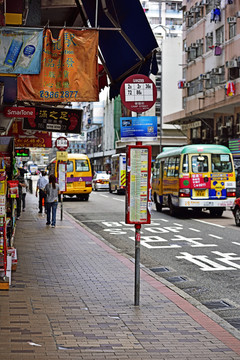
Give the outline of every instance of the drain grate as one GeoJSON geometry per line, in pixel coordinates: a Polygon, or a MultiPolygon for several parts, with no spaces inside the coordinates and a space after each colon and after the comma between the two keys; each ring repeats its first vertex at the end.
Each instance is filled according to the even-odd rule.
{"type": "Polygon", "coordinates": [[[233,306],[225,301],[223,300],[220,300],[216,301],[211,301],[203,303],[207,308],[212,309],[225,309],[232,308],[233,306]]]}
{"type": "Polygon", "coordinates": [[[174,276],[176,277],[171,277],[167,278],[167,280],[173,283],[184,281],[187,281],[187,279],[181,276],[174,276]]]}
{"type": "Polygon", "coordinates": [[[154,273],[158,273],[161,272],[159,273],[171,271],[167,268],[165,267],[159,267],[157,268],[151,268],[150,270],[154,272],[154,273]]]}
{"type": "Polygon", "coordinates": [[[240,330],[240,318],[234,318],[230,319],[225,319],[228,323],[237,329],[240,330]]]}

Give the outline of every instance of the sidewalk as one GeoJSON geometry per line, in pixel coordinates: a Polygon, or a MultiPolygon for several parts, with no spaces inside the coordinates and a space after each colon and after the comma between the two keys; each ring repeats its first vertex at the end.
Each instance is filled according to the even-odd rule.
{"type": "MultiPolygon", "coordinates": [[[[18,262],[17,271],[13,273],[10,291],[0,291],[0,360],[16,359],[21,360],[55,360],[64,359],[88,360],[117,359],[146,360],[151,359],[162,360],[166,359],[193,360],[240,359],[240,341],[212,319],[215,315],[209,311],[204,313],[178,294],[174,286],[168,287],[146,268],[141,269],[141,284],[140,307],[134,307],[134,264],[126,257],[120,254],[82,227],[65,213],[63,221],[59,220],[61,214],[57,214],[57,227],[53,229],[46,226],[45,216],[38,214],[36,197],[28,193],[26,198],[27,208],[18,222],[15,242],[18,252],[18,262]]],[[[84,206],[84,202],[79,202],[79,207],[84,206]]]]}

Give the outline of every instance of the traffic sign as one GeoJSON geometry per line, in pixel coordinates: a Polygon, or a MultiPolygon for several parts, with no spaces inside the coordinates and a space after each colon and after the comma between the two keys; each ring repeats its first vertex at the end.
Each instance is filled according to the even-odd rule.
{"type": "Polygon", "coordinates": [[[124,80],[121,86],[120,90],[120,94],[122,102],[128,109],[137,113],[141,113],[148,110],[155,104],[157,96],[157,90],[155,85],[151,79],[144,75],[140,74],[136,74],[131,76],[124,80]]]}
{"type": "Polygon", "coordinates": [[[58,137],[55,142],[55,146],[58,150],[63,151],[67,150],[67,149],[69,146],[69,142],[67,138],[65,137],[58,137]]]}

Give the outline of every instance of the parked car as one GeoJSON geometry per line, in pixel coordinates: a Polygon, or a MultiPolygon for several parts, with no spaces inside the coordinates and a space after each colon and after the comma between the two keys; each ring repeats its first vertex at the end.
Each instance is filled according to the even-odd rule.
{"type": "Polygon", "coordinates": [[[92,184],[93,190],[97,191],[98,190],[108,190],[109,188],[109,181],[110,175],[105,173],[96,173],[93,177],[92,184]]]}
{"type": "Polygon", "coordinates": [[[233,213],[235,220],[236,226],[240,226],[240,197],[236,199],[234,204],[233,213]]]}

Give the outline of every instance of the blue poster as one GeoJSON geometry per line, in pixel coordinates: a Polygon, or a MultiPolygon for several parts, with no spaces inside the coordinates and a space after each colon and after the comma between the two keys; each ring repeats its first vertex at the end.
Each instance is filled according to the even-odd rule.
{"type": "Polygon", "coordinates": [[[155,116],[143,116],[139,117],[121,117],[120,119],[120,123],[121,137],[123,141],[134,141],[132,140],[141,141],[148,140],[153,141],[157,139],[157,117],[155,116]]]}
{"type": "Polygon", "coordinates": [[[25,28],[18,28],[4,27],[0,29],[0,45],[1,49],[0,56],[0,73],[15,74],[39,74],[41,67],[41,60],[43,44],[43,29],[25,28]]]}

